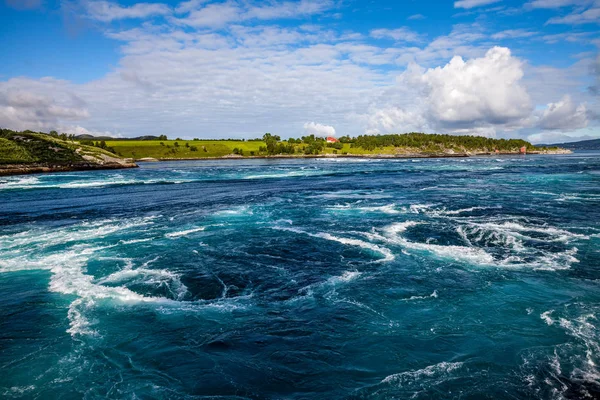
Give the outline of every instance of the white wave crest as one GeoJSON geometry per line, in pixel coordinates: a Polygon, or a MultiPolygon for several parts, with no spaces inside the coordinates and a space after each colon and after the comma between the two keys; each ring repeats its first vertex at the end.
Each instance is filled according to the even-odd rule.
{"type": "Polygon", "coordinates": [[[381,383],[402,385],[425,378],[428,378],[448,374],[462,367],[464,363],[460,362],[442,362],[437,364],[428,366],[422,369],[412,371],[408,371],[390,375],[383,379],[381,383]]]}
{"type": "Polygon", "coordinates": [[[207,228],[203,227],[196,227],[198,228],[194,228],[182,231],[173,232],[165,234],[166,237],[171,238],[178,238],[184,236],[186,236],[190,234],[198,232],[203,231],[207,228]]]}

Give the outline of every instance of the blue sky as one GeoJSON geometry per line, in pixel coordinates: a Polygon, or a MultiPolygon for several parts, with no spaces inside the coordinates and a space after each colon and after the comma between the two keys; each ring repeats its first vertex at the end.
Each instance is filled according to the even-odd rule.
{"type": "Polygon", "coordinates": [[[277,1],[230,0],[145,1],[51,0],[0,0],[0,33],[4,58],[0,65],[0,126],[14,129],[57,130],[72,133],[109,134],[122,137],[164,133],[172,137],[193,138],[257,137],[268,131],[290,138],[308,133],[350,135],[416,131],[525,138],[537,143],[600,137],[600,0],[481,0],[435,1],[297,0],[277,1]]]}

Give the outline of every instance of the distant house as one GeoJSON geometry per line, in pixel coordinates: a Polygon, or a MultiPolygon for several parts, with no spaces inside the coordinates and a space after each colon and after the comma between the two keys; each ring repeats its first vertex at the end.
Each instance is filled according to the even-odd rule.
{"type": "Polygon", "coordinates": [[[524,146],[520,148],[520,153],[522,154],[526,154],[526,146],[524,146]]]}
{"type": "Polygon", "coordinates": [[[334,137],[333,137],[330,136],[326,138],[326,142],[329,143],[335,143],[339,141],[339,140],[334,137]]]}

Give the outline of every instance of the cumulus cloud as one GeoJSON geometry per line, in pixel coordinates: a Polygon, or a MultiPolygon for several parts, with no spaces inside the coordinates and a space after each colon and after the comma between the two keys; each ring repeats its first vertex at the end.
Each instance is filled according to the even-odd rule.
{"type": "Polygon", "coordinates": [[[89,113],[83,101],[67,88],[66,82],[46,78],[40,81],[35,81],[24,78],[16,78],[5,82],[0,82],[0,126],[7,128],[19,130],[31,129],[44,130],[56,129],[62,125],[64,121],[76,121],[83,120],[89,117],[89,113]]]}
{"type": "Polygon", "coordinates": [[[542,129],[553,130],[569,131],[587,127],[588,124],[587,111],[585,104],[576,105],[575,103],[569,95],[565,95],[560,101],[553,103],[549,103],[541,116],[539,125],[542,129]]]}
{"type": "Polygon", "coordinates": [[[364,116],[367,131],[403,131],[415,129],[425,130],[429,129],[460,134],[466,133],[493,136],[498,128],[510,129],[516,126],[522,125],[533,109],[528,93],[521,83],[523,75],[522,62],[513,56],[508,48],[494,47],[486,52],[484,56],[465,61],[461,56],[455,56],[446,66],[427,69],[414,65],[398,77],[396,87],[385,92],[382,97],[387,103],[381,106],[375,106],[368,115],[364,116]]]}
{"type": "Polygon", "coordinates": [[[461,0],[459,1],[455,1],[454,3],[454,7],[456,8],[460,8],[469,9],[481,6],[488,5],[497,2],[501,0],[461,0]]]}
{"type": "Polygon", "coordinates": [[[86,1],[85,6],[87,11],[88,17],[103,22],[110,22],[115,20],[128,19],[138,19],[161,15],[167,15],[171,13],[170,7],[164,4],[156,3],[138,3],[128,7],[124,7],[116,3],[105,1],[86,1]]]}
{"type": "Polygon", "coordinates": [[[305,133],[309,135],[313,134],[318,137],[336,136],[336,131],[333,126],[325,125],[319,123],[311,122],[305,122],[304,127],[305,133]]]}
{"type": "Polygon", "coordinates": [[[509,48],[495,47],[488,51],[484,57],[465,61],[459,56],[453,58],[446,66],[428,70],[422,77],[422,82],[429,87],[430,114],[437,120],[444,123],[455,124],[471,123],[479,121],[496,124],[506,124],[510,122],[527,116],[532,108],[528,94],[520,83],[523,73],[521,61],[512,56],[509,48]]]}

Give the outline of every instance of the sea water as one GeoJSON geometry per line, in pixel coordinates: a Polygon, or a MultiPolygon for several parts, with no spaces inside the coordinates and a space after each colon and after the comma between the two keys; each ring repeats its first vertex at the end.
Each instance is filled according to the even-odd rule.
{"type": "Polygon", "coordinates": [[[338,399],[459,398],[463,399],[568,398],[600,397],[600,154],[582,153],[557,156],[515,156],[439,159],[356,159],[191,161],[147,163],[134,170],[78,172],[0,178],[0,398],[253,399],[338,399]]]}

